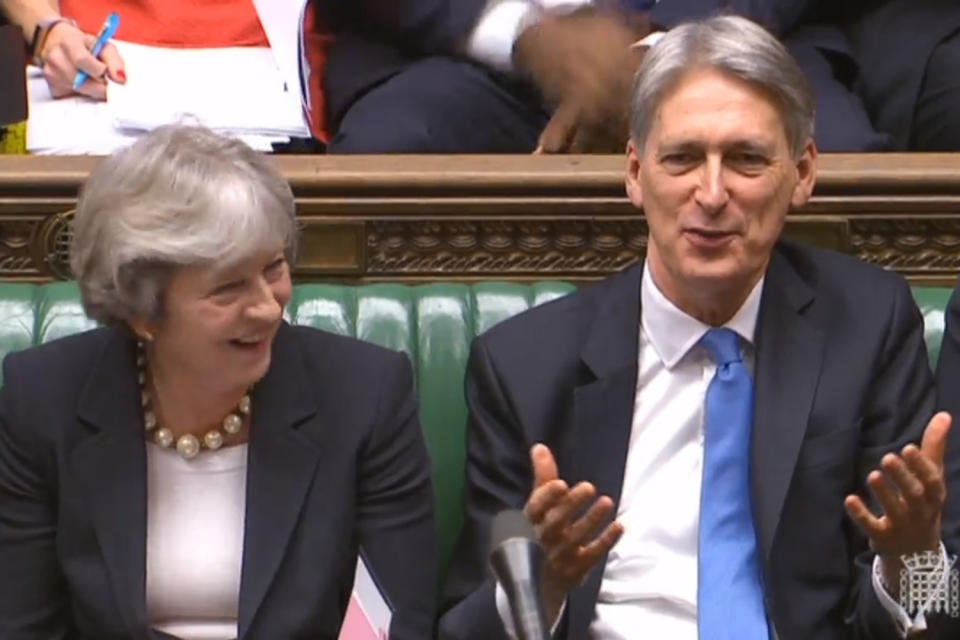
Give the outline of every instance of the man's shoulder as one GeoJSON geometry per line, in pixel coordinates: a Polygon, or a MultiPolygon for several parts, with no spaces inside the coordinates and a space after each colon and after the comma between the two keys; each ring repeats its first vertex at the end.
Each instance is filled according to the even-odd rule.
{"type": "Polygon", "coordinates": [[[780,243],[777,248],[777,253],[790,264],[799,276],[819,294],[851,301],[865,300],[870,301],[889,301],[890,297],[909,292],[909,287],[905,279],[899,274],[866,262],[852,255],[813,246],[785,241],[780,243]]]}
{"type": "Polygon", "coordinates": [[[597,282],[584,286],[565,296],[526,310],[495,325],[482,334],[481,339],[490,346],[507,346],[519,340],[529,344],[555,348],[559,340],[574,340],[585,335],[600,307],[610,302],[612,298],[630,294],[634,280],[636,284],[634,302],[639,303],[639,275],[641,267],[635,266],[597,282]]]}

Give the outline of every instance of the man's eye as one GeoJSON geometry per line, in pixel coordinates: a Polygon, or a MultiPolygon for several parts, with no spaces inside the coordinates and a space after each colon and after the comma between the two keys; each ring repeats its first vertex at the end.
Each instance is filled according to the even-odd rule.
{"type": "Polygon", "coordinates": [[[676,166],[684,166],[692,164],[695,160],[693,154],[685,153],[673,153],[663,156],[662,161],[665,164],[676,166]]]}
{"type": "Polygon", "coordinates": [[[737,163],[753,165],[761,165],[767,162],[766,157],[760,154],[744,152],[745,153],[736,153],[731,156],[731,160],[737,163]]]}

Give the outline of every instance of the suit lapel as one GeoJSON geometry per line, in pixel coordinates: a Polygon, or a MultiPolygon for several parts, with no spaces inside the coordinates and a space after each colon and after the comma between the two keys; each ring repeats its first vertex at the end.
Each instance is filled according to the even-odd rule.
{"type": "MultiPolygon", "coordinates": [[[[575,481],[586,480],[595,484],[598,495],[610,495],[615,505],[619,504],[631,429],[637,374],[640,287],[642,266],[637,266],[612,279],[598,304],[588,335],[581,352],[583,373],[581,382],[574,391],[573,472],[569,477],[575,481]]],[[[569,637],[585,637],[594,612],[596,599],[606,558],[588,574],[587,580],[569,595],[569,637]]]]}
{"type": "Polygon", "coordinates": [[[802,314],[814,298],[814,291],[804,282],[780,253],[775,250],[766,277],[757,330],[754,424],[751,448],[751,487],[755,522],[765,564],[769,557],[780,516],[805,433],[820,373],[824,342],[823,332],[802,314]]]}
{"type": "Polygon", "coordinates": [[[292,328],[282,324],[273,344],[271,365],[267,374],[255,388],[252,398],[252,427],[248,456],[244,550],[239,605],[238,637],[245,637],[280,565],[316,469],[320,451],[316,443],[302,436],[297,427],[317,412],[317,406],[310,393],[309,377],[292,328]]]}
{"type": "Polygon", "coordinates": [[[78,418],[91,427],[90,434],[69,455],[69,463],[87,495],[92,522],[118,607],[132,637],[144,637],[146,629],[145,590],[146,552],[146,457],[139,389],[137,381],[135,341],[122,328],[105,329],[109,334],[99,360],[92,369],[78,406],[78,418]]]}

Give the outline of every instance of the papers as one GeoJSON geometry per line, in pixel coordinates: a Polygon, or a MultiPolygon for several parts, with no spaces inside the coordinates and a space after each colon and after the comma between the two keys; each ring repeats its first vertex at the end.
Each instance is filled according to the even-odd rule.
{"type": "Polygon", "coordinates": [[[359,553],[354,582],[354,586],[339,635],[337,640],[387,640],[393,611],[385,599],[364,561],[362,554],[359,553]]]}
{"type": "Polygon", "coordinates": [[[308,136],[298,85],[290,86],[282,77],[269,47],[235,47],[208,49],[171,49],[124,43],[118,43],[126,68],[127,84],[112,84],[108,90],[108,101],[117,127],[147,130],[189,117],[213,129],[241,134],[284,136],[308,136]]]}
{"type": "Polygon", "coordinates": [[[309,66],[305,58],[302,39],[304,16],[307,0],[252,0],[260,21],[275,57],[281,76],[290,88],[299,87],[303,104],[308,104],[309,97],[307,93],[307,77],[309,66]],[[301,69],[305,73],[301,77],[301,69]]]}
{"type": "Polygon", "coordinates": [[[188,122],[202,124],[218,131],[239,137],[256,149],[270,151],[272,142],[286,141],[291,136],[310,136],[303,112],[299,88],[285,81],[270,48],[240,47],[209,49],[171,49],[114,41],[124,59],[128,81],[126,85],[109,84],[107,103],[76,97],[54,100],[39,69],[28,67],[28,95],[30,110],[27,139],[28,151],[38,153],[106,154],[131,143],[142,133],[167,123],[188,122]]]}

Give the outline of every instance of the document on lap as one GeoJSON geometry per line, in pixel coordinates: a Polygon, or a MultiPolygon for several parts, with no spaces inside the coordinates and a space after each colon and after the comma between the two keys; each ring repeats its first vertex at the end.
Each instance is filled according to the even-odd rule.
{"type": "Polygon", "coordinates": [[[28,86],[30,109],[27,139],[28,150],[34,153],[106,154],[129,144],[141,133],[171,122],[194,122],[240,138],[256,149],[270,151],[272,142],[285,142],[292,136],[309,136],[299,88],[286,81],[275,61],[271,49],[264,47],[236,47],[212,49],[169,49],[114,41],[124,59],[128,80],[125,85],[109,83],[106,102],[97,102],[78,96],[54,100],[40,71],[34,67],[28,67],[28,86]]]}
{"type": "Polygon", "coordinates": [[[357,563],[353,588],[338,638],[338,640],[386,640],[389,635],[389,629],[392,616],[392,609],[376,582],[375,578],[360,553],[357,563]]]}

